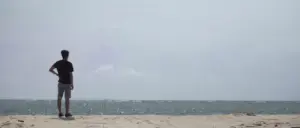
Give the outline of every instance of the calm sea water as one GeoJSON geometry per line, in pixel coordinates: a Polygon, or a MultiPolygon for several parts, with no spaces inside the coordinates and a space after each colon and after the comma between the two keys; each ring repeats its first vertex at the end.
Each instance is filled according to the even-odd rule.
{"type": "MultiPolygon", "coordinates": [[[[78,115],[102,115],[100,114],[109,115],[143,115],[147,114],[166,115],[200,115],[223,114],[227,114],[239,112],[253,112],[257,114],[300,114],[300,102],[288,102],[272,101],[268,102],[242,101],[125,101],[103,100],[72,100],[71,108],[72,113],[78,115]]],[[[0,115],[10,115],[14,114],[25,115],[36,114],[51,115],[56,114],[56,100],[0,100],[0,115]]]]}

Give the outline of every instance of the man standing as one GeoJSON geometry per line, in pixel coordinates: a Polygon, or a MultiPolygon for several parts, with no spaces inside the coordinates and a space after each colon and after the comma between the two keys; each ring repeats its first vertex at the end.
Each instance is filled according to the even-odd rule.
{"type": "Polygon", "coordinates": [[[72,117],[72,115],[69,111],[71,94],[71,90],[75,89],[74,88],[73,81],[73,67],[72,63],[68,61],[69,53],[67,50],[61,50],[62,60],[60,60],[54,63],[49,70],[52,73],[58,76],[59,77],[58,84],[58,97],[57,101],[58,115],[60,117],[66,116],[64,117],[72,117]],[[61,110],[61,101],[64,94],[65,94],[65,110],[66,108],[65,115],[64,115],[61,110]],[[56,67],[57,73],[54,70],[56,67]]]}

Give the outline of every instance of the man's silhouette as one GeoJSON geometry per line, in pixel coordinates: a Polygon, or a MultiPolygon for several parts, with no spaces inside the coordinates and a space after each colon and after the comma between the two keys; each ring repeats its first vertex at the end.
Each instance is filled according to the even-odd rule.
{"type": "Polygon", "coordinates": [[[71,90],[74,89],[73,80],[73,67],[72,63],[68,61],[69,53],[67,50],[61,50],[62,60],[60,60],[54,63],[49,70],[52,73],[58,76],[59,77],[58,84],[58,97],[57,101],[58,115],[60,117],[66,116],[64,117],[72,117],[72,115],[69,111],[70,102],[71,94],[71,90]],[[65,94],[65,106],[66,110],[65,115],[62,113],[61,108],[61,101],[64,94],[65,94]],[[54,70],[56,67],[57,73],[54,70]]]}

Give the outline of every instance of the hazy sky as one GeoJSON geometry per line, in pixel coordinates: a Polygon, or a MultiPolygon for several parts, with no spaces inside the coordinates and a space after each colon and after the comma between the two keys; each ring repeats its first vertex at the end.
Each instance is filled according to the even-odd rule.
{"type": "Polygon", "coordinates": [[[0,0],[0,98],[29,98],[40,99],[51,98],[55,99],[57,94],[57,77],[47,71],[53,63],[61,58],[59,50],[66,49],[70,51],[70,60],[75,67],[74,78],[75,89],[72,94],[74,99],[79,98],[108,99],[146,99],[195,100],[300,100],[300,0],[294,0],[46,0],[0,0]]]}

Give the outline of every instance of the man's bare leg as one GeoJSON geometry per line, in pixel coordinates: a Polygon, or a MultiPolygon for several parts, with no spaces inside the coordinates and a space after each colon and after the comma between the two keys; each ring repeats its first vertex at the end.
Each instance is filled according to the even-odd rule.
{"type": "Polygon", "coordinates": [[[58,89],[57,102],[57,108],[59,113],[58,114],[59,117],[65,116],[62,114],[61,108],[61,104],[62,100],[61,102],[64,93],[64,89],[60,86],[60,82],[58,85],[58,89]]]}
{"type": "Polygon", "coordinates": [[[58,98],[57,100],[57,104],[58,112],[61,113],[62,113],[61,110],[61,98],[58,98]]]}
{"type": "Polygon", "coordinates": [[[58,116],[61,117],[63,116],[61,109],[61,102],[62,98],[58,97],[57,102],[58,116]]]}
{"type": "Polygon", "coordinates": [[[65,101],[65,106],[66,112],[65,117],[72,117],[72,114],[70,112],[70,105],[71,91],[72,90],[68,89],[66,90],[65,101]]]}
{"type": "Polygon", "coordinates": [[[70,113],[69,112],[70,106],[70,98],[65,98],[65,102],[66,114],[70,113]]]}

